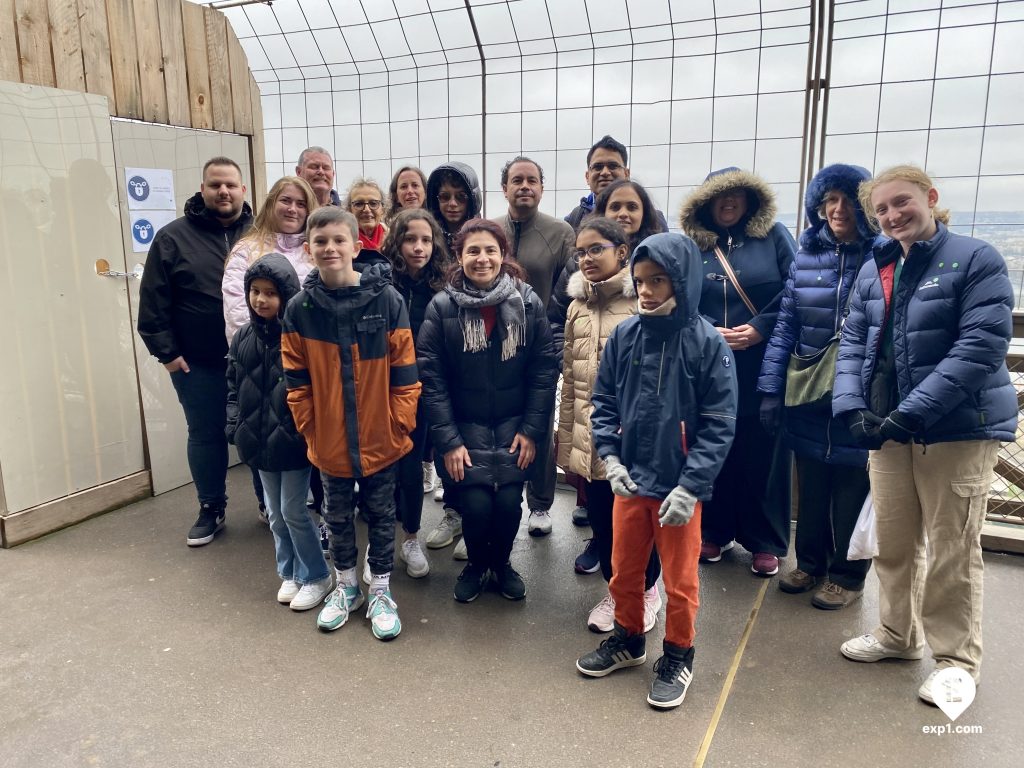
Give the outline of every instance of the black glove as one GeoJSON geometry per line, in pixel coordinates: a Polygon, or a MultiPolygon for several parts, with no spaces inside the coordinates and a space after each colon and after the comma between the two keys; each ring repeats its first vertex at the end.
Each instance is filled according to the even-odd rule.
{"type": "Polygon", "coordinates": [[[879,430],[882,440],[892,440],[902,444],[908,443],[922,427],[919,421],[894,409],[880,425],[879,430]]]}
{"type": "Polygon", "coordinates": [[[882,446],[884,439],[878,430],[883,421],[868,409],[848,412],[846,419],[847,426],[856,444],[860,447],[869,450],[878,450],[882,446]]]}
{"type": "Polygon", "coordinates": [[[765,395],[762,398],[759,408],[759,415],[762,426],[770,435],[774,435],[781,425],[783,401],[781,397],[772,395],[765,395]]]}

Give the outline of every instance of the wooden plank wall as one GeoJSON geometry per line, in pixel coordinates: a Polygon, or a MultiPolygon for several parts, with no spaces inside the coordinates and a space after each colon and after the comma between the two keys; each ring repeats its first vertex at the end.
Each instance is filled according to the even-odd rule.
{"type": "Polygon", "coordinates": [[[243,48],[222,12],[181,0],[0,0],[0,80],[89,92],[106,97],[111,115],[163,124],[236,133],[251,137],[254,197],[261,205],[266,191],[261,105],[258,88],[250,73],[243,48]]]}

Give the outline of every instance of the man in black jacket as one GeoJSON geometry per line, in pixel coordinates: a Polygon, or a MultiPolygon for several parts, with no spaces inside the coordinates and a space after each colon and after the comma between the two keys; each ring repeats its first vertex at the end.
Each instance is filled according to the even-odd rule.
{"type": "Polygon", "coordinates": [[[201,189],[184,205],[184,216],[163,227],[155,236],[149,251],[139,293],[138,330],[148,349],[168,370],[185,414],[188,430],[187,457],[200,504],[199,516],[187,535],[188,546],[208,544],[223,527],[226,501],[227,442],[225,434],[227,389],[226,380],[226,350],[221,286],[226,255],[252,222],[252,210],[244,200],[246,190],[238,164],[226,157],[214,157],[204,165],[201,189]]]}

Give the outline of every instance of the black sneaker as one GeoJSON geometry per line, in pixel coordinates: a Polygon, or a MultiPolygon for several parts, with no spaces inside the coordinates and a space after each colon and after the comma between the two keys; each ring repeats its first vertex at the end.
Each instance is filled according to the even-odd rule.
{"type": "Polygon", "coordinates": [[[583,527],[587,527],[590,525],[589,520],[589,515],[587,507],[583,506],[576,506],[572,512],[572,522],[574,526],[583,527]]]}
{"type": "Polygon", "coordinates": [[[594,573],[600,569],[600,559],[598,543],[596,539],[592,537],[586,540],[587,542],[586,546],[582,553],[575,559],[574,568],[577,574],[587,574],[594,573]]]}
{"type": "Polygon", "coordinates": [[[526,594],[526,587],[521,577],[508,562],[504,565],[493,572],[495,581],[499,590],[503,597],[510,600],[516,601],[524,599],[526,594]]]}
{"type": "Polygon", "coordinates": [[[642,665],[646,662],[645,639],[643,634],[629,636],[620,625],[616,624],[612,635],[600,643],[597,649],[579,658],[575,664],[579,672],[589,677],[603,677],[621,668],[642,665]]]}
{"type": "Polygon", "coordinates": [[[191,547],[203,546],[211,542],[217,533],[224,528],[225,518],[224,508],[202,503],[200,509],[199,514],[196,521],[189,531],[187,537],[187,545],[191,547]]]}
{"type": "Polygon", "coordinates": [[[454,589],[454,597],[456,601],[464,603],[472,602],[481,594],[487,582],[488,576],[488,569],[468,562],[460,574],[454,589]]]}
{"type": "Polygon", "coordinates": [[[651,706],[662,709],[669,709],[679,706],[683,701],[688,687],[692,680],[693,675],[692,671],[694,652],[693,647],[683,650],[666,647],[665,654],[656,663],[654,669],[655,675],[647,701],[651,706]]]}

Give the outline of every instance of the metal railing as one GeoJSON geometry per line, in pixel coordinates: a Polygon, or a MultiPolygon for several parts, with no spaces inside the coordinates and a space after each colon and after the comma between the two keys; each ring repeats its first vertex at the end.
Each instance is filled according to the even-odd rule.
{"type": "MultiPolygon", "coordinates": [[[[1024,339],[1015,338],[1012,342],[1007,358],[1007,364],[1017,395],[1019,420],[1015,441],[1003,444],[999,450],[995,472],[996,476],[990,492],[986,518],[988,522],[1024,525],[1024,339]]],[[[1015,315],[1015,333],[1018,319],[1015,315]]]]}

